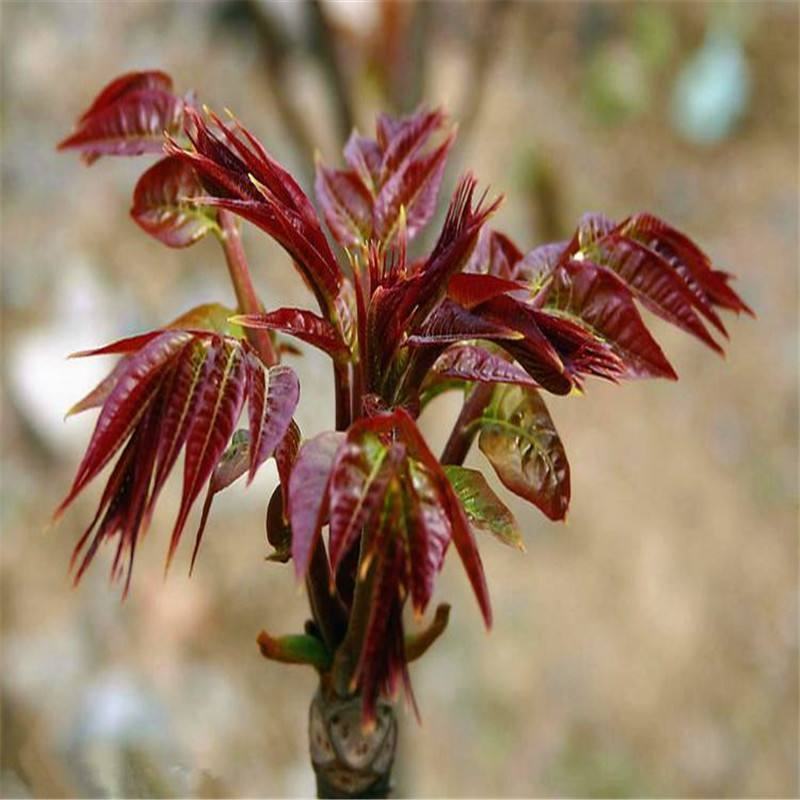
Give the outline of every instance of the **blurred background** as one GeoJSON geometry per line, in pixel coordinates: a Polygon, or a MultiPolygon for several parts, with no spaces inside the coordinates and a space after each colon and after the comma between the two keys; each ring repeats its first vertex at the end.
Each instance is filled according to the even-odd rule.
{"type": "MultiPolygon", "coordinates": [[[[106,159],[89,169],[53,149],[104,83],[129,69],[162,68],[214,108],[230,107],[308,187],[315,147],[333,164],[351,125],[370,133],[375,112],[442,103],[461,128],[443,190],[467,167],[508,199],[495,222],[525,249],[569,233],[583,210],[618,218],[643,209],[663,216],[698,240],[719,266],[740,276],[736,286],[759,319],[728,320],[732,340],[725,361],[656,320],[652,326],[681,377],[680,383],[590,384],[584,398],[554,398],[550,404],[573,466],[573,501],[568,525],[551,524],[533,509],[511,501],[527,537],[526,555],[482,542],[497,623],[487,637],[459,565],[450,559],[436,594],[453,605],[450,629],[411,673],[424,722],[405,712],[396,777],[398,796],[795,796],[798,791],[798,326],[798,8],[797,4],[255,2],[5,3],[2,7],[2,517],[1,790],[3,796],[302,796],[313,792],[304,727],[314,674],[262,661],[255,644],[257,631],[297,632],[306,617],[305,600],[287,568],[265,562],[264,508],[276,476],[270,464],[247,492],[238,484],[218,497],[194,576],[189,581],[187,543],[164,581],[165,540],[178,506],[174,481],[137,556],[131,595],[124,603],[106,581],[111,553],[103,551],[77,591],[66,576],[70,550],[93,512],[101,486],[92,486],[55,530],[47,528],[50,512],[65,492],[92,427],[92,414],[63,422],[63,412],[109,369],[109,361],[66,362],[65,354],[157,325],[201,301],[234,301],[215,242],[173,252],[142,234],[127,215],[131,191],[145,159],[106,159]]],[[[244,240],[266,305],[307,305],[307,294],[281,251],[253,228],[244,240]]],[[[299,421],[306,436],[330,426],[330,375],[325,359],[309,350],[293,361],[304,384],[299,421]]],[[[446,395],[433,405],[423,427],[438,448],[460,399],[446,395]]]]}

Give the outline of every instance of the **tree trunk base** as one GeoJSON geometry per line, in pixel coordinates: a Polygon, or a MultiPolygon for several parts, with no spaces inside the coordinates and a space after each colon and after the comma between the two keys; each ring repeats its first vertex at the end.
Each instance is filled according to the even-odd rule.
{"type": "Polygon", "coordinates": [[[391,788],[391,772],[397,743],[397,720],[392,705],[379,701],[374,730],[364,731],[361,725],[361,700],[360,696],[344,699],[326,696],[318,689],[312,701],[309,714],[309,740],[311,760],[317,778],[317,793],[319,798],[387,798],[391,788]]]}

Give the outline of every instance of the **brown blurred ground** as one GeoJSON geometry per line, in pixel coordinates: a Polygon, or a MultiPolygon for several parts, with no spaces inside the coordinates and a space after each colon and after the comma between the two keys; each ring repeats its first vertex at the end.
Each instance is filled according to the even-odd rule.
{"type": "MultiPolygon", "coordinates": [[[[568,526],[553,525],[520,503],[512,504],[528,536],[525,557],[487,541],[484,550],[497,623],[487,638],[458,565],[448,564],[437,595],[455,606],[447,635],[411,673],[424,725],[406,715],[397,777],[399,794],[434,796],[794,796],[798,793],[797,524],[798,6],[789,3],[739,5],[754,90],[745,120],[724,142],[707,148],[688,144],[672,133],[665,110],[671,79],[684,57],[699,45],[711,6],[651,5],[670,32],[667,55],[646,81],[643,107],[610,123],[592,112],[583,28],[595,13],[611,27],[611,58],[630,61],[630,27],[641,6],[511,5],[489,50],[493,57],[468,140],[450,169],[450,179],[466,165],[509,198],[497,222],[526,247],[590,209],[620,216],[643,208],[665,216],[703,243],[716,262],[740,276],[737,286],[759,317],[730,321],[730,353],[724,361],[657,322],[654,327],[682,378],[678,384],[591,385],[585,397],[551,402],[573,466],[573,502],[568,526]]],[[[70,550],[99,495],[95,486],[56,530],[45,530],[49,513],[66,489],[92,420],[60,421],[64,409],[87,389],[103,366],[63,362],[65,353],[156,324],[201,301],[233,300],[213,243],[174,253],[141,235],[125,215],[140,161],[107,160],[88,170],[53,147],[104,81],[129,68],[162,67],[214,107],[229,106],[295,170],[313,155],[293,147],[268,85],[254,36],[222,32],[219,9],[204,3],[3,4],[2,8],[3,276],[2,668],[2,796],[294,796],[311,792],[303,726],[313,675],[261,661],[253,641],[261,626],[279,634],[301,628],[306,606],[288,571],[264,562],[263,507],[275,474],[269,470],[247,493],[238,485],[219,498],[194,578],[185,578],[186,558],[162,581],[165,531],[176,510],[174,485],[137,557],[132,595],[124,604],[106,584],[107,552],[75,592],[65,574],[70,550]]],[[[484,8],[468,3],[434,7],[425,99],[460,113],[484,8]]],[[[290,49],[286,77],[327,159],[336,157],[335,105],[310,52],[290,49]]],[[[303,287],[277,248],[248,230],[247,243],[267,304],[304,304],[303,287]]],[[[325,360],[310,353],[296,363],[304,384],[300,427],[309,435],[332,421],[312,403],[331,387],[325,360]]],[[[378,94],[368,68],[355,85],[355,114],[368,130],[378,94]]],[[[437,446],[457,400],[443,397],[424,426],[437,446]]],[[[339,13],[342,41],[357,50],[362,35],[339,13]]],[[[300,6],[280,9],[293,26],[300,6]]]]}

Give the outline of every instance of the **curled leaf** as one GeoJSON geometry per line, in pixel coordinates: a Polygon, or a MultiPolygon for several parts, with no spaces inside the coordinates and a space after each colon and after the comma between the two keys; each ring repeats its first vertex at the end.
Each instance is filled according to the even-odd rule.
{"type": "Polygon", "coordinates": [[[174,156],[167,156],[143,173],[134,189],[133,204],[130,212],[132,217],[142,229],[168,246],[176,248],[187,247],[205,236],[210,231],[220,231],[213,214],[208,208],[194,204],[193,199],[202,196],[205,192],[196,172],[186,162],[174,156]]]}
{"type": "Polygon", "coordinates": [[[298,634],[275,637],[262,630],[257,639],[261,653],[266,659],[283,663],[296,664],[304,664],[312,666],[319,671],[323,671],[329,668],[331,663],[331,657],[321,640],[315,636],[307,634],[298,634]]]}
{"type": "Polygon", "coordinates": [[[503,386],[497,388],[493,398],[480,420],[479,446],[494,468],[503,484],[510,490],[533,503],[552,520],[565,519],[570,497],[570,476],[566,453],[547,409],[538,391],[529,387],[503,386]]]}
{"type": "Polygon", "coordinates": [[[129,156],[161,152],[164,144],[164,132],[175,134],[180,130],[186,106],[185,101],[163,87],[163,81],[147,79],[129,80],[126,84],[110,85],[87,112],[81,118],[74,133],[59,143],[58,149],[75,149],[80,151],[85,162],[91,164],[103,155],[122,155],[129,156]]]}
{"type": "Polygon", "coordinates": [[[405,636],[405,658],[408,663],[418,659],[427,651],[444,632],[449,621],[450,605],[445,603],[437,606],[434,617],[430,624],[419,633],[405,636]]]}

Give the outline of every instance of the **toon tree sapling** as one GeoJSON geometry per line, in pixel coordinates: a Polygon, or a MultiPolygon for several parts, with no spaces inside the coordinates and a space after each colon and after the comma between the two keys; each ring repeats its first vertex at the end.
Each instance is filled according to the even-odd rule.
{"type": "Polygon", "coordinates": [[[408,246],[433,216],[453,134],[440,110],[422,110],[404,118],[378,115],[374,140],[354,132],[344,148],[344,169],[317,163],[315,189],[322,217],[298,183],[232,115],[225,120],[197,106],[193,95],[177,96],[169,75],[150,71],[125,74],[105,87],[59,147],[78,151],[87,164],[109,155],[161,154],[135,185],[131,215],[143,230],[169,247],[186,247],[210,234],[220,241],[236,297],[235,309],[212,303],[190,310],[161,328],[75,355],[116,354],[120,358],[108,377],[70,410],[100,409],[96,427],[58,516],[108,464],[112,466],[95,516],[74,549],[73,564],[77,583],[104,540],[116,545],[110,574],[129,590],[134,553],[163,487],[183,450],[183,495],[168,547],[167,564],[172,560],[194,503],[206,491],[192,558],[194,564],[214,494],[245,474],[249,483],[266,459],[275,458],[280,483],[265,506],[271,561],[291,563],[298,579],[305,581],[312,615],[302,634],[257,637],[262,654],[272,660],[313,665],[321,678],[310,711],[310,748],[320,796],[381,795],[388,791],[397,728],[392,703],[401,685],[413,706],[408,668],[446,628],[449,606],[439,606],[427,628],[406,634],[402,612],[409,605],[419,621],[428,610],[437,575],[452,541],[488,627],[491,623],[490,603],[476,539],[485,533],[521,549],[522,537],[512,514],[479,471],[462,465],[474,440],[505,487],[536,505],[552,521],[565,518],[570,498],[570,473],[565,451],[545,405],[544,392],[563,395],[580,390],[585,378],[677,378],[639,313],[637,303],[722,353],[708,328],[727,335],[717,309],[750,312],[722,273],[688,237],[648,213],[613,221],[599,214],[585,214],[571,239],[525,251],[487,224],[502,200],[478,193],[471,173],[460,179],[431,252],[412,255],[408,246]],[[236,216],[258,227],[281,244],[316,300],[317,311],[264,305],[252,284],[236,216]],[[287,335],[326,352],[333,366],[336,429],[304,439],[293,417],[301,393],[298,378],[281,357],[292,350],[287,335]],[[440,458],[431,451],[416,423],[431,399],[448,390],[463,392],[464,404],[440,458]],[[236,429],[246,405],[247,426],[236,429]]]}

